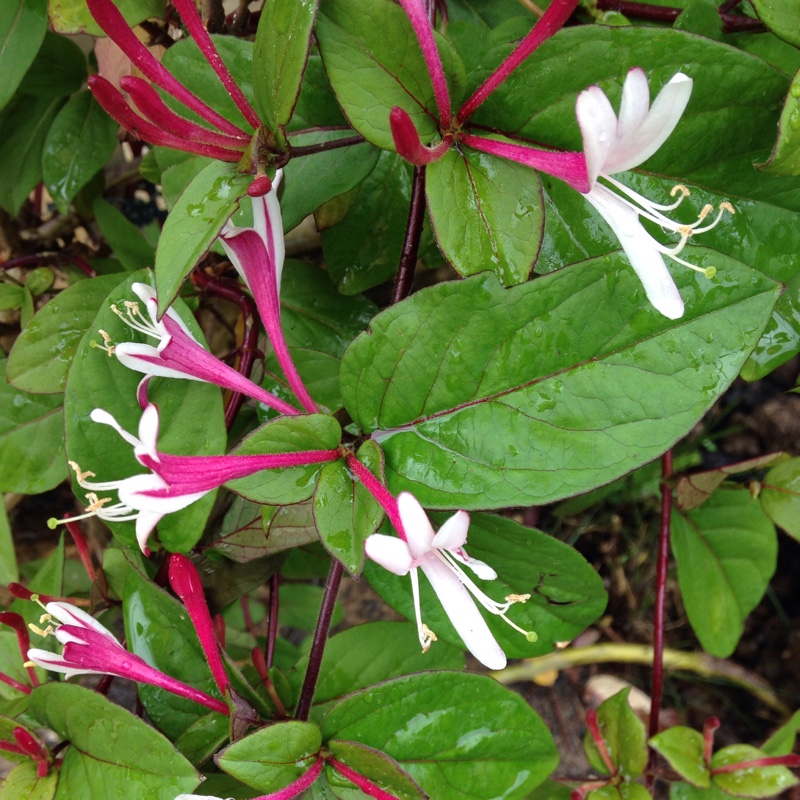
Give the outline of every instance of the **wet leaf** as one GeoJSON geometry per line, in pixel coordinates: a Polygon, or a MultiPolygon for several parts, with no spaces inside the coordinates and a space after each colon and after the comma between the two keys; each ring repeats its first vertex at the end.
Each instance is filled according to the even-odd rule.
{"type": "Polygon", "coordinates": [[[669,764],[681,777],[697,787],[706,788],[712,784],[709,769],[705,762],[704,755],[704,743],[702,734],[690,728],[683,726],[675,726],[660,733],[651,739],[649,743],[669,764]]]}

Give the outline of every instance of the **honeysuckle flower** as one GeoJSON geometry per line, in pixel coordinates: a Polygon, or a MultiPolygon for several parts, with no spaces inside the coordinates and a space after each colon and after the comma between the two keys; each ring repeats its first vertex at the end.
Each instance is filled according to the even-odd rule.
{"type": "Polygon", "coordinates": [[[513,603],[526,601],[531,595],[510,595],[502,604],[492,600],[474,582],[461,566],[466,566],[481,580],[494,580],[498,576],[490,566],[469,556],[464,549],[469,525],[469,515],[464,511],[457,511],[435,532],[424,510],[414,496],[404,491],[397,497],[397,507],[405,539],[374,533],[365,542],[366,555],[389,571],[402,576],[410,574],[419,639],[424,653],[437,637],[422,621],[417,570],[421,569],[431,584],[453,625],[469,651],[489,669],[502,669],[506,663],[506,656],[489,629],[475,602],[502,619],[531,640],[535,640],[535,634],[525,631],[505,616],[513,603]]]}
{"type": "Polygon", "coordinates": [[[306,411],[315,412],[317,407],[304,385],[291,358],[280,323],[280,288],[285,252],[280,205],[277,196],[277,189],[283,173],[278,169],[269,191],[261,196],[251,197],[253,216],[253,227],[238,227],[228,221],[220,233],[219,239],[232,263],[250,289],[279,363],[292,389],[306,411]]]}
{"type": "MultiPolygon", "coordinates": [[[[164,453],[157,449],[159,418],[156,405],[148,404],[141,415],[137,437],[123,429],[111,414],[101,409],[94,409],[90,416],[93,421],[110,426],[133,448],[134,457],[151,472],[117,480],[98,482],[88,480],[94,473],[82,470],[75,462],[70,462],[79,485],[89,491],[87,498],[90,503],[85,513],[72,520],[93,516],[110,521],[136,520],[136,538],[143,553],[148,554],[147,541],[154,528],[165,514],[181,510],[226,482],[265,470],[328,462],[340,458],[340,450],[318,450],[270,454],[203,456],[183,456],[164,453]],[[96,492],[116,491],[120,501],[115,504],[110,497],[100,498],[96,492]]],[[[51,520],[55,525],[66,520],[51,520]]]]}
{"type": "Polygon", "coordinates": [[[99,331],[105,342],[103,348],[111,355],[115,355],[124,366],[149,376],[180,378],[211,383],[232,391],[247,395],[284,414],[299,414],[298,410],[251,381],[207,351],[194,337],[178,314],[170,307],[159,321],[157,317],[158,303],[155,290],[145,283],[134,283],[131,288],[141,302],[127,301],[123,303],[124,311],[112,304],[112,309],[130,328],[159,341],[157,346],[144,343],[130,342],[112,343],[105,331],[99,331]]]}
{"type": "Polygon", "coordinates": [[[192,700],[210,709],[228,715],[229,709],[226,703],[163,673],[148,664],[140,657],[126,650],[112,633],[87,613],[69,603],[61,602],[49,602],[45,607],[46,612],[40,620],[41,624],[49,623],[44,630],[31,626],[34,632],[44,635],[53,634],[64,647],[60,655],[41,649],[29,649],[27,655],[29,661],[45,669],[63,673],[68,677],[79,674],[109,674],[156,686],[175,694],[192,700]]]}
{"type": "Polygon", "coordinates": [[[701,225],[714,207],[706,205],[695,222],[688,224],[676,222],[663,214],[676,208],[690,192],[680,184],[673,189],[672,196],[679,195],[673,203],[665,205],[654,203],[613,178],[614,174],[635,168],[653,155],[664,143],[676,127],[690,99],[693,82],[688,76],[678,73],[665,85],[651,106],[648,80],[643,70],[636,68],[629,71],[624,83],[619,117],[615,113],[605,93],[596,85],[581,92],[576,103],[576,113],[583,140],[589,186],[586,198],[603,217],[615,233],[642,283],[648,298],[655,308],[671,320],[683,316],[684,304],[663,259],[665,255],[712,278],[714,269],[704,270],[679,258],[678,254],[692,235],[705,232],[717,225],[725,211],[735,211],[729,203],[722,203],[713,222],[701,225]],[[640,217],[681,236],[676,245],[664,246],[648,233],[640,222],[640,217]]]}
{"type": "MultiPolygon", "coordinates": [[[[127,92],[139,111],[134,110],[118,89],[100,75],[91,76],[88,81],[90,89],[102,107],[125,128],[149,142],[229,162],[238,162],[251,144],[253,133],[243,130],[212,109],[173,77],[135,35],[112,0],[86,0],[90,12],[103,31],[125,54],[147,79],[179,101],[203,120],[210,128],[180,116],[168,109],[154,89],[144,79],[128,76],[120,81],[120,87],[127,92]]],[[[191,35],[248,123],[256,131],[262,126],[260,119],[224,65],[198,13],[193,0],[175,0],[174,5],[191,35]]]]}

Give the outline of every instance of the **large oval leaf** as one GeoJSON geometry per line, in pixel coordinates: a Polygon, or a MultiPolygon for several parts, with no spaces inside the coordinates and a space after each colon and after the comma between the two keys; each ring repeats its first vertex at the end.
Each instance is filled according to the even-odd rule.
{"type": "Polygon", "coordinates": [[[687,433],[736,375],[768,319],[780,289],[773,281],[722,255],[697,248],[689,256],[695,263],[717,265],[720,271],[713,282],[685,270],[675,275],[687,306],[684,318],[672,323],[646,305],[642,288],[623,256],[614,254],[567,268],[507,291],[489,274],[426,289],[375,317],[369,333],[356,338],[342,360],[342,382],[345,404],[353,419],[383,445],[388,476],[392,491],[409,490],[427,507],[485,508],[547,503],[595,488],[653,459],[687,433]]]}

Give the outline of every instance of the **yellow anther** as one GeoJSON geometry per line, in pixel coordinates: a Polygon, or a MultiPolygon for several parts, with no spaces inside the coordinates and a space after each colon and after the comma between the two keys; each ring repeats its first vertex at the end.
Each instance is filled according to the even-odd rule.
{"type": "Polygon", "coordinates": [[[69,461],[68,463],[71,468],[75,471],[77,480],[79,484],[88,478],[92,477],[96,477],[95,473],[90,471],[82,472],[78,464],[73,461],[69,461]]]}
{"type": "Polygon", "coordinates": [[[719,207],[720,211],[727,211],[732,214],[732,215],[736,213],[734,208],[731,203],[727,202],[721,203],[719,207]]]}
{"type": "Polygon", "coordinates": [[[29,623],[28,628],[34,633],[44,638],[53,633],[55,629],[51,626],[48,626],[44,631],[33,623],[29,623]]]}
{"type": "Polygon", "coordinates": [[[139,307],[137,301],[129,301],[127,300],[123,302],[125,306],[132,316],[136,316],[139,315],[139,307]]]}
{"type": "Polygon", "coordinates": [[[95,493],[87,493],[86,497],[89,502],[87,508],[87,512],[95,512],[100,510],[106,503],[111,502],[112,498],[108,497],[100,499],[95,493]]]}
{"type": "Polygon", "coordinates": [[[681,184],[678,184],[673,187],[669,195],[673,197],[680,192],[684,198],[690,195],[690,192],[686,186],[681,184]]]}
{"type": "Polygon", "coordinates": [[[436,634],[423,623],[420,628],[420,633],[424,639],[422,652],[425,653],[429,650],[431,643],[438,640],[436,634]]]}
{"type": "Polygon", "coordinates": [[[37,666],[34,662],[30,661],[26,661],[25,663],[24,661],[23,667],[26,669],[33,668],[37,666]]]}
{"type": "Polygon", "coordinates": [[[704,220],[707,215],[713,211],[713,205],[709,204],[705,204],[699,215],[698,222],[704,220]]]}
{"type": "Polygon", "coordinates": [[[676,230],[680,233],[682,237],[692,237],[694,230],[693,226],[689,225],[681,225],[677,226],[676,230]]]}
{"type": "Polygon", "coordinates": [[[530,599],[531,595],[529,594],[511,594],[506,597],[505,600],[510,603],[526,603],[530,599]]]}
{"type": "Polygon", "coordinates": [[[46,613],[41,615],[39,619],[39,623],[41,624],[52,621],[52,615],[48,613],[46,613]]]}

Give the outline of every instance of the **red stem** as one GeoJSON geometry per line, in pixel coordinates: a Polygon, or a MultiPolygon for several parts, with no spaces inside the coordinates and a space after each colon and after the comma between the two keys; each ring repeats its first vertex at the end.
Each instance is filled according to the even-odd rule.
{"type": "Polygon", "coordinates": [[[535,24],[533,28],[512,53],[500,65],[462,106],[456,117],[459,122],[465,122],[489,96],[545,41],[562,28],[577,6],[579,0],[553,0],[542,16],[535,24]]]}
{"type": "MultiPolygon", "coordinates": [[[[292,158],[302,157],[360,144],[366,141],[361,135],[356,135],[332,140],[311,145],[301,146],[290,146],[290,154],[292,158]]],[[[294,132],[289,136],[296,136],[299,132],[294,132]]]]}
{"type": "Polygon", "coordinates": [[[0,262],[0,266],[4,269],[9,269],[15,267],[38,266],[45,264],[52,264],[58,266],[64,263],[68,263],[74,265],[89,277],[96,277],[96,272],[84,259],[76,255],[65,253],[44,253],[17,257],[0,262]]]}
{"type": "Polygon", "coordinates": [[[275,645],[278,633],[280,573],[277,571],[271,576],[270,583],[270,602],[267,637],[264,656],[267,668],[272,668],[274,660],[275,645]]]}
{"type": "Polygon", "coordinates": [[[414,166],[409,212],[399,265],[391,300],[392,304],[399,302],[411,293],[425,213],[425,180],[426,170],[424,166],[414,166]]]}
{"type": "Polygon", "coordinates": [[[714,737],[714,733],[720,726],[720,720],[714,716],[705,721],[703,729],[704,751],[704,762],[710,769],[711,760],[713,751],[714,737]]]}
{"type": "Polygon", "coordinates": [[[612,761],[605,742],[600,731],[597,720],[597,713],[593,708],[586,711],[586,721],[587,727],[592,738],[597,747],[602,759],[610,775],[616,775],[616,769],[612,761]]]}
{"type": "Polygon", "coordinates": [[[408,540],[400,517],[396,498],[388,491],[365,465],[361,463],[353,453],[347,453],[346,461],[349,468],[359,479],[382,507],[389,518],[398,535],[404,541],[408,540]]]}
{"type": "MultiPolygon", "coordinates": [[[[668,482],[673,473],[673,452],[669,450],[662,455],[661,507],[655,595],[653,651],[653,673],[651,691],[651,706],[649,722],[649,738],[655,736],[659,729],[659,719],[663,687],[663,658],[666,590],[670,548],[670,532],[673,492],[668,482]]],[[[651,773],[648,777],[648,788],[652,788],[655,777],[652,773],[657,761],[657,752],[651,747],[649,758],[649,765],[651,773]]]]}
{"type": "MultiPolygon", "coordinates": [[[[634,0],[596,0],[596,8],[600,11],[618,11],[629,17],[658,22],[673,23],[684,9],[674,7],[656,6],[634,0]]],[[[741,31],[748,31],[753,33],[766,32],[768,28],[759,20],[752,17],[727,13],[728,3],[724,3],[718,10],[719,15],[723,23],[723,33],[733,33],[741,31]]]]}
{"type": "Polygon", "coordinates": [[[320,671],[325,645],[327,641],[332,616],[343,573],[343,565],[338,560],[333,559],[326,586],[310,652],[308,665],[295,714],[297,720],[304,721],[308,719],[320,671]]]}
{"type": "Polygon", "coordinates": [[[4,673],[0,672],[0,681],[23,693],[28,694],[33,690],[29,687],[17,681],[4,673]]]}
{"type": "Polygon", "coordinates": [[[382,789],[369,780],[364,776],[352,769],[332,756],[328,756],[326,760],[329,765],[359,788],[363,792],[376,800],[400,800],[397,796],[391,794],[382,789]]]}
{"type": "Polygon", "coordinates": [[[774,766],[784,766],[792,768],[800,767],[800,755],[792,754],[787,755],[770,757],[765,757],[749,761],[726,765],[715,768],[710,771],[712,775],[723,773],[728,773],[755,768],[760,768],[774,766]]]}

